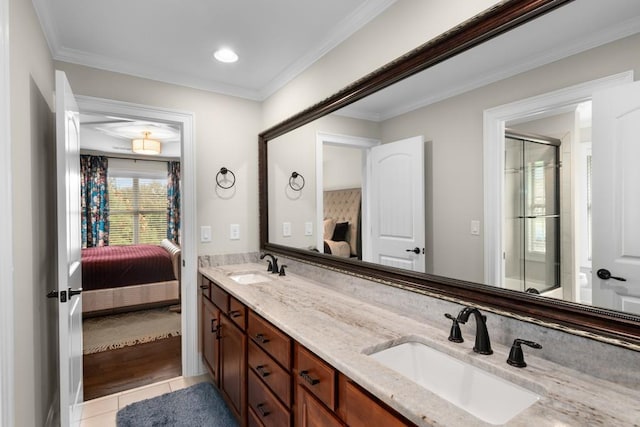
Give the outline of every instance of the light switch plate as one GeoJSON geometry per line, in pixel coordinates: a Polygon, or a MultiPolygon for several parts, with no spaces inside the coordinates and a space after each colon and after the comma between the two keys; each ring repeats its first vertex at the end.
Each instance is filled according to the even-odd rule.
{"type": "Polygon", "coordinates": [[[480,221],[478,220],[472,220],[470,226],[470,233],[473,235],[480,235],[480,221]]]}
{"type": "Polygon", "coordinates": [[[289,222],[284,222],[282,228],[283,237],[290,237],[291,235],[291,223],[289,222]]]}
{"type": "Polygon", "coordinates": [[[207,242],[211,242],[212,238],[211,226],[201,226],[201,234],[200,239],[201,237],[201,242],[205,243],[207,242]]]}
{"type": "Polygon", "coordinates": [[[311,222],[305,222],[305,230],[304,232],[305,236],[312,236],[313,234],[313,223],[311,222]]]}
{"type": "Polygon", "coordinates": [[[238,224],[231,224],[230,227],[230,239],[233,240],[239,240],[240,238],[240,225],[238,224]]]}

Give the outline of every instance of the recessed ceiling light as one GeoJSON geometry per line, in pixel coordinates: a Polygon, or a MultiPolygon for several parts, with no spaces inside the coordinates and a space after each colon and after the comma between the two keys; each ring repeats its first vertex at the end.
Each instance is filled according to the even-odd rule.
{"type": "Polygon", "coordinates": [[[235,52],[230,49],[226,48],[224,48],[217,50],[214,54],[215,59],[216,59],[221,62],[226,63],[232,63],[237,61],[238,60],[238,56],[235,52]]]}

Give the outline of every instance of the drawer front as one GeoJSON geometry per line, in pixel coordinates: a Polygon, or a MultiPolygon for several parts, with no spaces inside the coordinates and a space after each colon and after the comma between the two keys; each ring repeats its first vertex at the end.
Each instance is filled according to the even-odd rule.
{"type": "Polygon", "coordinates": [[[295,374],[297,383],[304,386],[331,410],[336,410],[336,372],[332,367],[300,345],[296,345],[296,365],[295,374]]]}
{"type": "Polygon", "coordinates": [[[340,412],[343,419],[350,427],[368,427],[374,425],[378,425],[388,427],[405,427],[415,425],[397,417],[362,391],[358,386],[342,376],[340,378],[340,412]]]}
{"type": "Polygon", "coordinates": [[[206,297],[207,299],[211,299],[211,289],[212,285],[208,278],[204,277],[206,276],[201,276],[200,287],[202,296],[206,297]]]}
{"type": "Polygon", "coordinates": [[[260,420],[258,415],[254,413],[252,409],[250,408],[249,407],[248,414],[248,426],[251,427],[264,427],[264,426],[260,420]]]}
{"type": "Polygon", "coordinates": [[[251,339],[270,355],[287,370],[291,370],[291,339],[277,328],[251,311],[250,310],[249,315],[248,335],[251,339]]]}
{"type": "Polygon", "coordinates": [[[248,351],[248,361],[250,369],[264,382],[273,393],[287,408],[291,408],[291,387],[290,374],[279,365],[256,344],[250,340],[248,351]]]}
{"type": "MultiPolygon", "coordinates": [[[[343,423],[330,411],[313,397],[304,387],[297,386],[296,420],[295,425],[301,427],[343,427],[343,423]]],[[[385,426],[382,424],[374,423],[370,426],[385,426]]]]}
{"type": "Polygon", "coordinates": [[[241,302],[234,298],[235,297],[229,296],[229,310],[227,314],[236,325],[242,330],[246,330],[247,316],[247,308],[241,302]]]}
{"type": "Polygon", "coordinates": [[[214,283],[211,283],[211,301],[225,314],[229,312],[229,297],[228,293],[214,283]]]}
{"type": "Polygon", "coordinates": [[[278,401],[252,370],[249,374],[248,389],[248,402],[250,408],[265,427],[287,427],[291,425],[291,421],[290,412],[278,401]]]}

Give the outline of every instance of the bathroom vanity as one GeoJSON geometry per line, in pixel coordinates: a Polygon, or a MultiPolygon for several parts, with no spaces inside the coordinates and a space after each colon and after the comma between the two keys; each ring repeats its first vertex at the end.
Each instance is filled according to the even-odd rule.
{"type": "MultiPolygon", "coordinates": [[[[601,425],[635,425],[640,418],[639,391],[568,368],[536,356],[535,350],[525,349],[528,367],[518,368],[506,364],[510,348],[495,342],[492,356],[473,353],[473,327],[463,327],[464,343],[448,342],[448,328],[415,319],[411,314],[388,310],[339,291],[332,283],[322,283],[288,270],[285,277],[266,272],[263,264],[246,263],[214,267],[200,267],[202,358],[220,391],[242,425],[259,426],[316,425],[386,425],[500,425],[519,426],[586,425],[596,422],[601,425]],[[427,377],[444,373],[443,384],[421,385],[420,365],[400,373],[407,366],[395,367],[382,362],[385,351],[417,346],[435,354],[436,359],[426,359],[427,377]],[[449,383],[457,380],[447,373],[447,369],[457,372],[478,372],[508,387],[504,398],[497,398],[499,390],[489,382],[476,389],[468,378],[462,378],[457,396],[447,395],[449,383]],[[532,399],[521,406],[507,399],[521,392],[532,399]],[[486,405],[481,399],[488,396],[486,405]]],[[[489,321],[489,333],[494,332],[489,321]]]]}

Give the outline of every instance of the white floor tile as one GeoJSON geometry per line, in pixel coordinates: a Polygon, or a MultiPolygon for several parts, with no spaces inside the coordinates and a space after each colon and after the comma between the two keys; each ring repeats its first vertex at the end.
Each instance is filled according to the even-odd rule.
{"type": "Polygon", "coordinates": [[[116,427],[116,417],[117,411],[112,411],[94,417],[83,419],[80,423],[80,427],[116,427]]]}
{"type": "Polygon", "coordinates": [[[81,418],[84,419],[93,417],[102,414],[118,410],[118,400],[117,396],[109,396],[88,401],[82,404],[82,413],[81,418]]]}
{"type": "Polygon", "coordinates": [[[127,405],[135,402],[147,399],[171,392],[171,389],[168,382],[164,382],[131,391],[125,392],[118,396],[118,406],[120,410],[127,405]]]}

